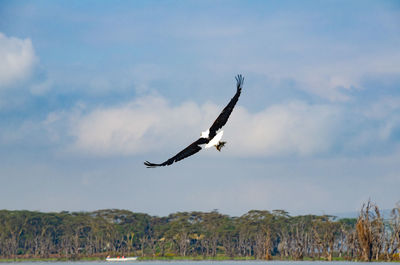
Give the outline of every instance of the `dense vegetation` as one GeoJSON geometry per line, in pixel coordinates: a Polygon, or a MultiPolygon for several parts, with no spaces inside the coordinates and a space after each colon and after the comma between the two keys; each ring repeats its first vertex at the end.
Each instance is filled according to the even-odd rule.
{"type": "Polygon", "coordinates": [[[182,212],[171,214],[166,217],[157,217],[125,210],[101,210],[93,212],[75,212],[45,213],[29,211],[0,211],[0,257],[6,258],[59,257],[57,258],[103,257],[107,255],[135,255],[143,257],[182,257],[215,258],[222,257],[233,258],[270,259],[290,259],[301,260],[306,258],[331,260],[337,258],[352,260],[390,260],[397,259],[400,246],[400,207],[393,209],[391,217],[384,221],[377,206],[369,202],[363,206],[358,219],[343,219],[337,220],[331,216],[306,215],[302,216],[291,216],[283,210],[265,211],[252,210],[240,217],[232,217],[216,212],[182,212]]]}

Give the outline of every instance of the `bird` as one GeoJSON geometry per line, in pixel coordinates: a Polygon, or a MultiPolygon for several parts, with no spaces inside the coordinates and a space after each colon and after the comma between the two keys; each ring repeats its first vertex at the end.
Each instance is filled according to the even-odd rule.
{"type": "Polygon", "coordinates": [[[188,157],[195,154],[201,150],[203,145],[205,145],[205,148],[209,148],[213,146],[219,151],[225,146],[226,142],[221,140],[223,134],[223,130],[220,130],[227,122],[240,96],[244,81],[244,77],[240,74],[235,77],[236,81],[236,92],[229,102],[216,119],[208,130],[201,132],[200,138],[191,144],[174,156],[170,158],[164,162],[158,164],[145,161],[144,164],[147,168],[153,168],[157,167],[168,166],[172,164],[188,157]]]}

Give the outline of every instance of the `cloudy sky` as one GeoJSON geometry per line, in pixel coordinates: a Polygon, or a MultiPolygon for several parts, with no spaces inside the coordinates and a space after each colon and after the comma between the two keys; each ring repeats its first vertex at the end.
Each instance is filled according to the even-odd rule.
{"type": "Polygon", "coordinates": [[[22,209],[46,211],[70,211],[120,208],[157,215],[165,215],[178,211],[210,211],[214,209],[230,215],[241,215],[252,209],[284,209],[293,214],[331,214],[355,211],[369,198],[385,209],[393,208],[400,198],[400,3],[395,1],[221,1],[0,1],[0,209],[22,209]],[[228,143],[221,153],[209,149],[169,167],[154,169],[145,168],[142,161],[162,162],[196,139],[213,121],[235,92],[234,76],[240,72],[245,76],[243,93],[225,129],[224,138],[228,143]]]}

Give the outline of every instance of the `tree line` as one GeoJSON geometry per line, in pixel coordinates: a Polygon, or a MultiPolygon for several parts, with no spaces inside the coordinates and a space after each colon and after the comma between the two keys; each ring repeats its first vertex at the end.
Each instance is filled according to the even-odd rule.
{"type": "Polygon", "coordinates": [[[363,205],[358,218],[350,219],[338,219],[329,215],[313,215],[291,216],[284,210],[265,211],[253,210],[239,217],[232,217],[215,211],[209,212],[177,212],[164,217],[151,216],[147,214],[115,209],[100,210],[92,212],[73,212],[45,213],[33,211],[18,211],[0,210],[0,257],[5,258],[60,257],[72,259],[85,256],[102,257],[109,255],[132,255],[144,257],[186,257],[215,258],[223,256],[228,258],[275,259],[286,259],[301,260],[305,259],[332,260],[337,258],[349,260],[398,260],[400,248],[400,205],[393,209],[389,218],[384,220],[379,209],[374,203],[369,201],[363,205]]]}

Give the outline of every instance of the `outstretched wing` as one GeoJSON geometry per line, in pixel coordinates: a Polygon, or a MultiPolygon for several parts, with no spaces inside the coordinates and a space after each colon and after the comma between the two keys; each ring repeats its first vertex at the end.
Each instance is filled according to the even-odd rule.
{"type": "Polygon", "coordinates": [[[199,139],[191,144],[176,155],[173,157],[162,163],[158,164],[152,163],[148,161],[143,162],[148,168],[152,168],[161,166],[165,166],[170,165],[175,162],[177,162],[198,152],[202,149],[200,145],[208,142],[208,140],[204,138],[199,138],[199,139]]]}
{"type": "Polygon", "coordinates": [[[225,125],[237,102],[241,93],[242,85],[243,87],[244,77],[240,74],[235,77],[235,78],[237,82],[236,87],[237,85],[237,90],[235,95],[234,96],[220,114],[214,122],[210,128],[209,137],[209,139],[211,139],[216,135],[217,131],[223,127],[225,125]]]}

